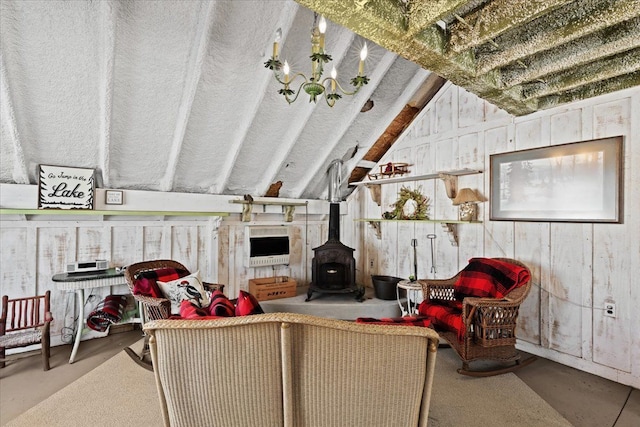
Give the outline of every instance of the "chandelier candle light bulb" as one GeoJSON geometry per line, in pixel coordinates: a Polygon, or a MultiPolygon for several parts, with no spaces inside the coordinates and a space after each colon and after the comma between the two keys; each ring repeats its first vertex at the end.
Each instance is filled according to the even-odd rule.
{"type": "Polygon", "coordinates": [[[325,19],[324,16],[321,16],[318,27],[320,34],[320,53],[324,52],[325,40],[325,35],[327,24],[325,19]]]}
{"type": "Polygon", "coordinates": [[[364,62],[368,54],[366,42],[365,43],[360,53],[359,71],[357,75],[362,76],[364,72],[364,62]]]}
{"type": "Polygon", "coordinates": [[[281,36],[282,32],[280,28],[276,31],[275,41],[274,39],[273,48],[273,58],[276,59],[278,58],[278,46],[281,39],[281,36]]]}
{"type": "Polygon", "coordinates": [[[336,83],[337,73],[335,66],[334,66],[331,72],[331,79],[332,77],[331,84],[331,91],[334,92],[335,92],[336,87],[336,83]]]}
{"type": "Polygon", "coordinates": [[[283,66],[284,78],[284,82],[286,85],[289,81],[289,76],[290,68],[288,63],[285,59],[284,68],[283,66]]]}

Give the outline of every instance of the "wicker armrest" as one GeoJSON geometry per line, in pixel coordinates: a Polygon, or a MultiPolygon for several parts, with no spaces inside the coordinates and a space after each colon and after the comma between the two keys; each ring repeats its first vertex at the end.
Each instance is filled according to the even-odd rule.
{"type": "Polygon", "coordinates": [[[418,281],[422,287],[424,299],[429,301],[436,300],[446,301],[455,299],[454,294],[454,288],[455,280],[449,279],[437,279],[427,280],[423,279],[418,281]]]}
{"type": "Polygon", "coordinates": [[[520,302],[515,302],[503,299],[468,297],[463,299],[462,321],[465,326],[468,335],[475,343],[485,347],[490,347],[504,345],[511,342],[515,343],[515,333],[516,323],[520,302]]]}
{"type": "Polygon", "coordinates": [[[134,294],[134,299],[147,305],[156,307],[161,306],[166,303],[165,302],[170,304],[169,300],[165,298],[159,298],[142,295],[134,294]]]}

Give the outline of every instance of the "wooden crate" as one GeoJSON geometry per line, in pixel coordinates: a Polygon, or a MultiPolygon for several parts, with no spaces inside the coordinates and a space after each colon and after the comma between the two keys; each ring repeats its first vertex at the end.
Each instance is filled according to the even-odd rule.
{"type": "Polygon", "coordinates": [[[257,301],[263,301],[291,297],[296,296],[296,280],[286,276],[277,276],[275,277],[271,277],[249,280],[249,292],[256,297],[257,301]]]}

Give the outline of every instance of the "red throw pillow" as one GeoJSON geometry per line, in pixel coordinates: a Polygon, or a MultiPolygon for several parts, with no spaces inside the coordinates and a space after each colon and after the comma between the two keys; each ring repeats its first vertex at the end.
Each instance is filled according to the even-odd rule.
{"type": "Polygon", "coordinates": [[[265,312],[260,305],[257,299],[253,295],[246,291],[240,290],[235,309],[235,316],[244,316],[248,315],[261,314],[265,312]]]}
{"type": "Polygon", "coordinates": [[[157,283],[158,280],[165,282],[171,281],[189,275],[189,271],[183,269],[167,268],[163,268],[155,270],[145,271],[138,273],[134,279],[134,284],[133,295],[142,295],[157,298],[164,298],[164,297],[157,283]]]}
{"type": "Polygon", "coordinates": [[[219,290],[214,290],[210,298],[209,312],[209,316],[229,317],[235,316],[235,308],[232,302],[219,290]]]}
{"type": "Polygon", "coordinates": [[[202,308],[198,307],[194,304],[188,300],[182,300],[180,308],[180,317],[174,317],[180,319],[196,319],[201,320],[212,319],[216,319],[221,316],[210,316],[208,308],[202,308]]]}

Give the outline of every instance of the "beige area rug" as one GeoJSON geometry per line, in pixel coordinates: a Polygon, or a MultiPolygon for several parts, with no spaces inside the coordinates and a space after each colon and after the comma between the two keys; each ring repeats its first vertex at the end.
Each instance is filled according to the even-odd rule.
{"type": "MultiPolygon", "coordinates": [[[[93,370],[8,423],[7,427],[23,427],[44,426],[77,427],[161,426],[162,422],[153,373],[142,368],[121,352],[93,370]]],[[[455,373],[460,363],[452,349],[439,349],[437,358],[436,371],[428,425],[437,427],[480,426],[504,427],[523,426],[531,427],[572,426],[557,411],[550,406],[515,375],[511,373],[489,378],[471,378],[455,373]]],[[[133,348],[141,349],[141,341],[133,348]]]]}

